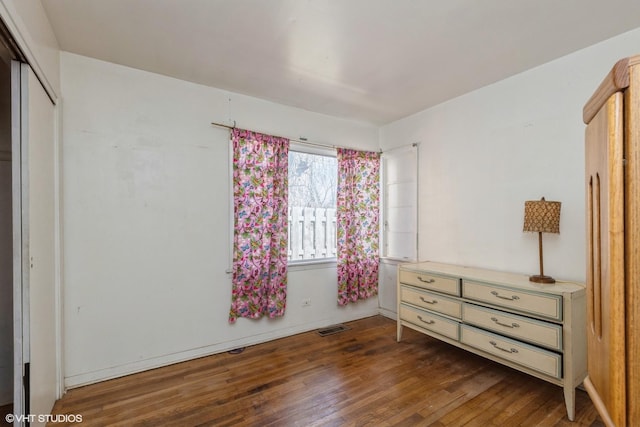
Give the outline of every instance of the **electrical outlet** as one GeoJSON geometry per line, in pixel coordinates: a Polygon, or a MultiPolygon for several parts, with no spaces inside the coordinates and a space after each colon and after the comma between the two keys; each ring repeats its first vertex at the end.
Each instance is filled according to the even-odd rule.
{"type": "Polygon", "coordinates": [[[310,298],[306,298],[302,300],[302,307],[307,307],[311,306],[311,300],[310,298]]]}

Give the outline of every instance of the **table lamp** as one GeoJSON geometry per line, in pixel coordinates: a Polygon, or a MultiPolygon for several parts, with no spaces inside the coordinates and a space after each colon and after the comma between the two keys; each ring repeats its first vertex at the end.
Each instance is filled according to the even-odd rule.
{"type": "Polygon", "coordinates": [[[543,196],[540,201],[525,201],[524,232],[537,232],[539,243],[539,258],[540,274],[536,275],[530,276],[529,280],[537,283],[555,283],[555,279],[549,276],[544,276],[543,265],[543,257],[542,232],[559,234],[559,227],[561,202],[553,201],[546,201],[543,196]]]}

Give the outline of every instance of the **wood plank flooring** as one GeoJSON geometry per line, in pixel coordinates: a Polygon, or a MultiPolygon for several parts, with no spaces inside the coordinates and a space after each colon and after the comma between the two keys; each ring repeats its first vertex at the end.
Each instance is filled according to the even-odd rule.
{"type": "MultiPolygon", "coordinates": [[[[395,342],[395,321],[379,316],[348,323],[350,330],[326,337],[310,332],[249,347],[239,354],[223,353],[71,390],[55,404],[53,414],[82,414],[84,426],[402,426],[599,426],[603,425],[586,393],[579,390],[577,394],[575,424],[567,420],[562,388],[534,378],[405,328],[402,343],[395,342]]],[[[69,424],[55,423],[56,427],[69,424]]]]}

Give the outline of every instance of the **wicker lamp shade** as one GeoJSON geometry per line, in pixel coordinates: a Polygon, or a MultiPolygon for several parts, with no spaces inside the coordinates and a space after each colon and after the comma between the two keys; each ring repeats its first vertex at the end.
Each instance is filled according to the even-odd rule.
{"type": "Polygon", "coordinates": [[[555,283],[555,279],[549,276],[544,276],[543,261],[542,232],[559,234],[559,229],[561,202],[553,201],[546,201],[543,196],[540,201],[525,201],[525,214],[523,231],[528,232],[538,232],[540,273],[541,274],[530,276],[529,280],[538,283],[555,283]]]}
{"type": "Polygon", "coordinates": [[[553,201],[547,201],[543,198],[538,201],[525,201],[525,214],[523,231],[528,232],[545,232],[558,234],[560,231],[559,227],[560,219],[561,202],[553,201]]]}

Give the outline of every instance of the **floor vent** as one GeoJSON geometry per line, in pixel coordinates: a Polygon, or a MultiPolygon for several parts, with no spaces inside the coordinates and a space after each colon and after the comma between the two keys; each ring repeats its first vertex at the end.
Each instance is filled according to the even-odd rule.
{"type": "Polygon", "coordinates": [[[341,324],[337,324],[339,325],[333,325],[323,328],[317,330],[317,333],[321,336],[326,336],[331,335],[345,331],[351,329],[341,324]]]}

